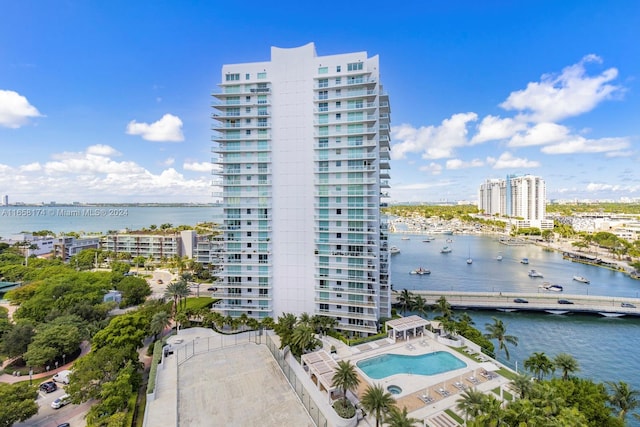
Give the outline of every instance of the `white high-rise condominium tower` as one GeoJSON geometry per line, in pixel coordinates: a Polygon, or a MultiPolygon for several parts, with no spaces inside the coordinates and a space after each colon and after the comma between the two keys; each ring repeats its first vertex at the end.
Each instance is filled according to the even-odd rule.
{"type": "Polygon", "coordinates": [[[234,317],[244,314],[254,318],[277,317],[284,313],[327,315],[337,320],[339,328],[353,335],[368,335],[376,332],[379,318],[390,316],[390,291],[386,220],[380,212],[389,174],[389,101],[379,80],[379,58],[362,52],[317,57],[314,43],[290,49],[271,47],[271,61],[223,65],[219,94],[215,93],[214,152],[217,156],[222,197],[225,258],[219,291],[222,301],[218,309],[234,317]]]}
{"type": "Polygon", "coordinates": [[[542,178],[531,175],[509,175],[504,179],[490,179],[481,184],[478,195],[478,208],[487,214],[521,218],[533,226],[547,228],[549,224],[545,223],[546,208],[546,187],[545,182],[542,178]]]}

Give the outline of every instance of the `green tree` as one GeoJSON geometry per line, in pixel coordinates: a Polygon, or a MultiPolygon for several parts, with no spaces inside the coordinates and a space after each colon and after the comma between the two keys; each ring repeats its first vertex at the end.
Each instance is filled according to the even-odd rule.
{"type": "Polygon", "coordinates": [[[337,365],[332,378],[332,387],[336,387],[341,389],[343,398],[345,400],[347,399],[346,395],[347,391],[351,391],[356,389],[360,382],[360,380],[356,372],[355,367],[350,361],[346,360],[337,361],[337,365]]]}
{"type": "Polygon", "coordinates": [[[128,276],[121,279],[115,288],[122,293],[123,301],[125,306],[132,306],[142,304],[145,300],[147,296],[151,295],[152,291],[147,281],[141,278],[132,276],[128,276]]]}
{"type": "Polygon", "coordinates": [[[520,399],[524,399],[528,397],[531,393],[533,386],[532,379],[533,378],[526,374],[517,374],[512,381],[512,385],[519,395],[520,399]]]}
{"type": "Polygon", "coordinates": [[[174,318],[178,310],[179,303],[189,295],[190,291],[186,281],[182,280],[178,280],[180,281],[170,283],[165,290],[165,297],[171,298],[173,301],[172,311],[172,315],[174,318]]]}
{"type": "Polygon", "coordinates": [[[456,408],[461,411],[464,415],[466,420],[472,419],[476,417],[481,413],[481,409],[484,401],[484,393],[475,389],[471,388],[464,391],[461,396],[457,401],[456,408]]]}
{"type": "Polygon", "coordinates": [[[536,378],[539,381],[543,379],[543,377],[553,372],[554,368],[554,364],[552,360],[543,352],[534,352],[531,356],[524,361],[524,367],[532,373],[536,378]]]}
{"type": "Polygon", "coordinates": [[[171,323],[171,319],[169,315],[166,311],[159,311],[153,315],[150,325],[150,331],[154,337],[154,341],[156,340],[158,335],[164,331],[171,323]]]}
{"type": "Polygon", "coordinates": [[[374,414],[376,421],[376,427],[378,427],[385,413],[395,406],[395,400],[391,394],[385,391],[383,387],[379,385],[369,385],[362,396],[360,403],[367,412],[374,414]]]}
{"type": "Polygon", "coordinates": [[[619,410],[618,416],[621,420],[625,420],[627,414],[635,409],[640,407],[640,391],[630,388],[628,384],[621,381],[617,383],[613,382],[608,382],[606,383],[609,387],[611,391],[609,397],[610,404],[615,408],[619,410]]]}
{"type": "Polygon", "coordinates": [[[3,404],[0,404],[0,427],[11,427],[14,423],[24,421],[30,418],[38,412],[39,407],[35,400],[38,394],[36,388],[28,385],[27,381],[13,384],[0,383],[0,400],[3,404]]]}
{"type": "Polygon", "coordinates": [[[553,363],[556,368],[562,371],[562,380],[568,380],[570,374],[577,372],[579,370],[579,366],[578,362],[572,355],[565,353],[560,353],[553,359],[553,363]]]}
{"type": "Polygon", "coordinates": [[[315,337],[315,332],[311,325],[306,323],[302,323],[295,326],[292,335],[290,344],[292,353],[297,357],[298,357],[306,351],[313,350],[322,343],[315,337]]]}
{"type": "Polygon", "coordinates": [[[412,307],[414,296],[409,290],[405,289],[403,289],[397,297],[397,301],[403,312],[403,315],[406,315],[406,311],[412,307]]]}
{"type": "Polygon", "coordinates": [[[274,330],[279,337],[281,342],[280,349],[284,349],[286,346],[290,346],[293,333],[293,329],[297,322],[297,318],[294,314],[290,313],[283,313],[283,315],[279,316],[277,322],[274,326],[274,330]]]}
{"type": "Polygon", "coordinates": [[[139,387],[141,379],[135,365],[130,360],[123,368],[119,370],[114,380],[103,384],[99,393],[99,402],[91,407],[87,416],[88,425],[104,425],[104,420],[115,414],[125,412],[127,408],[128,402],[132,394],[139,387]]]}
{"type": "Polygon", "coordinates": [[[499,345],[499,349],[504,351],[507,360],[511,359],[508,350],[507,343],[517,346],[518,342],[517,337],[510,335],[506,335],[506,325],[499,319],[493,317],[494,324],[487,323],[486,328],[488,332],[484,335],[489,339],[496,339],[499,345]]]}
{"type": "Polygon", "coordinates": [[[77,326],[70,324],[54,324],[43,325],[37,332],[24,355],[25,362],[30,366],[43,366],[64,354],[71,354],[77,351],[82,340],[82,336],[77,326]]]}
{"type": "Polygon", "coordinates": [[[417,314],[425,319],[429,318],[428,317],[429,305],[426,299],[421,295],[416,295],[413,299],[411,306],[411,310],[417,314]]]}
{"type": "Polygon", "coordinates": [[[385,419],[385,423],[390,427],[412,427],[421,422],[421,420],[414,418],[408,417],[408,412],[406,407],[403,407],[401,410],[396,407],[392,407],[389,411],[385,419]]]}
{"type": "Polygon", "coordinates": [[[144,339],[147,336],[150,320],[146,315],[138,312],[133,312],[114,317],[106,327],[95,334],[92,341],[92,349],[98,349],[107,346],[112,346],[130,348],[135,349],[141,347],[144,339]]]}
{"type": "Polygon", "coordinates": [[[15,357],[21,355],[26,352],[35,334],[35,329],[30,320],[21,320],[16,324],[11,326],[9,330],[3,335],[2,344],[2,350],[8,357],[15,357]]]}
{"type": "Polygon", "coordinates": [[[445,296],[441,296],[436,302],[436,304],[434,308],[436,312],[437,311],[441,313],[442,314],[438,317],[440,318],[448,318],[452,316],[453,312],[451,306],[447,301],[445,296]]]}

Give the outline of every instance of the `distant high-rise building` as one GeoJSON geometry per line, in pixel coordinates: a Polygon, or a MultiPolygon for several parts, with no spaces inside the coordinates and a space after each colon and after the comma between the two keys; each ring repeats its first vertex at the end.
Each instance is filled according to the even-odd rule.
{"type": "Polygon", "coordinates": [[[376,333],[379,318],[390,316],[390,291],[386,219],[380,213],[381,200],[389,178],[390,116],[389,100],[379,80],[379,58],[362,52],[317,57],[314,43],[302,47],[287,49],[271,47],[271,61],[223,65],[220,93],[215,93],[214,152],[218,154],[219,182],[222,192],[224,247],[224,266],[218,286],[223,302],[216,306],[227,315],[239,316],[243,313],[255,318],[277,317],[284,313],[322,315],[335,318],[338,328],[357,336],[376,333]]]}
{"type": "Polygon", "coordinates": [[[4,206],[8,206],[9,204],[9,197],[8,195],[4,195],[3,200],[3,204],[4,206]]]}
{"type": "Polygon", "coordinates": [[[531,175],[508,175],[506,179],[490,179],[481,184],[478,195],[478,209],[487,214],[521,218],[526,221],[539,221],[544,220],[546,213],[546,187],[543,178],[531,175]]]}

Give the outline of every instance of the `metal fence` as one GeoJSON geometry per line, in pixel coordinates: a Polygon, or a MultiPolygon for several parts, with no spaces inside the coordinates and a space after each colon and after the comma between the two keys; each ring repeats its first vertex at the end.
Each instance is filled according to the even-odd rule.
{"type": "Polygon", "coordinates": [[[278,347],[273,341],[269,335],[264,335],[266,344],[290,384],[296,393],[315,424],[319,427],[328,427],[327,419],[319,408],[319,406],[311,396],[309,392],[303,384],[297,377],[294,371],[285,358],[284,354],[280,351],[278,347]]]}
{"type": "Polygon", "coordinates": [[[177,343],[174,347],[174,353],[176,357],[177,365],[180,366],[195,355],[202,354],[218,350],[223,348],[251,342],[257,343],[261,343],[262,337],[262,331],[249,331],[243,333],[231,335],[218,335],[200,338],[197,338],[184,345],[177,343]]]}

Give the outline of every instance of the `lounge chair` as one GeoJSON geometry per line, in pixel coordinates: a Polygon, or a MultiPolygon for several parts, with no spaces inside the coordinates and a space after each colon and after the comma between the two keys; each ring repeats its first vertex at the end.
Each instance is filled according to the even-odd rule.
{"type": "Polygon", "coordinates": [[[464,391],[467,387],[466,385],[458,381],[454,383],[454,386],[458,389],[462,391],[464,391]]]}
{"type": "Polygon", "coordinates": [[[476,385],[480,383],[480,382],[475,376],[471,376],[466,379],[472,383],[472,384],[476,385]]]}
{"type": "Polygon", "coordinates": [[[432,397],[425,394],[419,397],[423,402],[427,404],[433,402],[434,399],[432,397]]]}

